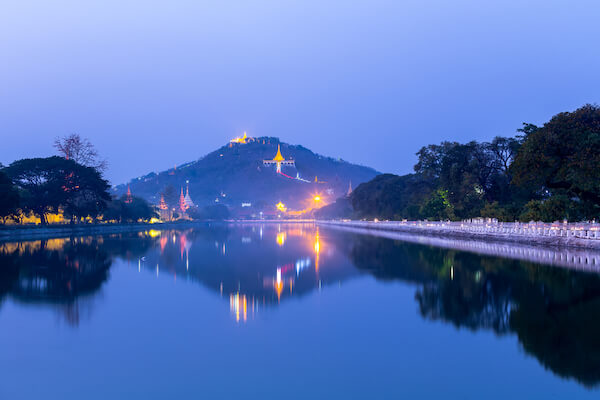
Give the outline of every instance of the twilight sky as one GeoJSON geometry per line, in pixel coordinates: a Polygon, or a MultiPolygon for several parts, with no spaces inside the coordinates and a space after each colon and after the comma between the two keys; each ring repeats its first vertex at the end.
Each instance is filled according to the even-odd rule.
{"type": "Polygon", "coordinates": [[[423,145],[448,140],[488,140],[497,135],[512,135],[525,121],[540,124],[558,112],[573,110],[585,103],[600,103],[600,0],[583,0],[385,0],[161,1],[1,0],[0,13],[0,162],[7,164],[18,158],[53,155],[52,141],[56,136],[77,133],[90,139],[110,164],[106,175],[113,184],[199,158],[246,130],[250,136],[278,136],[284,141],[305,146],[317,152],[373,167],[383,172],[411,173],[416,151],[423,145]]]}

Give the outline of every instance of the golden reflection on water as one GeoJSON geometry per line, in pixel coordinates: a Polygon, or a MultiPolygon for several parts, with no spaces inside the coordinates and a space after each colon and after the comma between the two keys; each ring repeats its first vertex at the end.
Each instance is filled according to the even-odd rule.
{"type": "Polygon", "coordinates": [[[102,237],[95,237],[90,236],[86,237],[60,238],[13,242],[6,242],[0,243],[0,253],[5,254],[14,254],[16,255],[31,254],[35,252],[43,250],[48,251],[58,251],[63,250],[66,244],[102,245],[104,241],[103,241],[102,237]]]}
{"type": "Polygon", "coordinates": [[[239,292],[230,295],[230,310],[235,316],[236,322],[240,322],[240,314],[242,314],[244,323],[247,321],[247,296],[243,294],[241,296],[239,292]]]}
{"type": "MultiPolygon", "coordinates": [[[[110,259],[119,256],[139,272],[143,269],[152,271],[157,277],[162,273],[172,275],[175,280],[178,274],[186,279],[201,279],[206,277],[194,261],[200,258],[197,252],[191,261],[190,252],[195,242],[201,243],[207,240],[196,230],[161,230],[151,229],[129,234],[108,234],[103,236],[90,236],[0,243],[0,254],[8,254],[19,257],[47,251],[60,252],[63,266],[78,270],[81,262],[92,263],[95,252],[102,251],[110,259]],[[140,238],[149,246],[145,249],[136,250],[134,243],[138,243],[140,238]],[[92,251],[84,254],[81,248],[72,246],[80,244],[89,245],[92,251]],[[122,242],[129,238],[135,241],[122,242]],[[154,247],[156,252],[148,251],[154,247]]],[[[318,273],[320,267],[323,244],[318,228],[304,226],[280,224],[276,226],[252,227],[253,240],[247,231],[234,239],[226,232],[221,236],[210,236],[209,242],[216,239],[214,243],[220,257],[227,257],[228,261],[240,254],[237,250],[228,255],[225,248],[241,242],[245,246],[259,246],[264,236],[275,247],[286,251],[279,251],[277,259],[270,260],[261,259],[259,263],[266,267],[260,274],[258,284],[263,290],[247,287],[252,281],[242,281],[242,285],[230,293],[230,309],[237,322],[247,321],[250,307],[253,315],[258,308],[254,296],[258,295],[263,303],[280,302],[284,296],[293,295],[297,286],[297,280],[302,279],[304,289],[315,279],[313,274],[303,275],[312,270],[317,277],[313,285],[318,285],[318,273]],[[271,261],[273,266],[270,272],[268,265],[271,261]],[[274,236],[275,244],[271,241],[274,236]]],[[[223,282],[218,289],[223,296],[223,282]]]]}

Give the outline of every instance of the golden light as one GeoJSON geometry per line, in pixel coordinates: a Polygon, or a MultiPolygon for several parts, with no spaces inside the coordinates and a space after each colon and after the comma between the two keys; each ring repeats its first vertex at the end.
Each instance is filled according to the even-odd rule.
{"type": "Polygon", "coordinates": [[[230,311],[234,314],[236,318],[236,322],[240,322],[240,312],[243,317],[243,321],[246,322],[247,320],[247,299],[246,295],[240,295],[239,292],[235,294],[230,294],[230,311]]]}
{"type": "Polygon", "coordinates": [[[161,231],[151,229],[148,233],[149,236],[153,238],[157,237],[161,235],[161,231]]]}
{"type": "Polygon", "coordinates": [[[276,204],[276,207],[279,211],[284,212],[288,209],[287,208],[280,200],[280,202],[276,204]]]}
{"type": "Polygon", "coordinates": [[[281,269],[282,268],[277,268],[277,272],[276,277],[275,287],[278,299],[279,302],[281,295],[284,285],[282,280],[281,269]]]}
{"type": "Polygon", "coordinates": [[[321,246],[320,241],[320,237],[318,229],[317,229],[314,240],[315,263],[315,269],[318,274],[319,269],[320,251],[321,246]]]}
{"type": "Polygon", "coordinates": [[[276,241],[277,243],[280,247],[284,245],[286,238],[286,233],[284,232],[280,232],[277,234],[276,241]]]}
{"type": "Polygon", "coordinates": [[[247,134],[245,131],[243,137],[237,137],[233,139],[230,140],[230,143],[238,143],[245,144],[249,138],[248,139],[247,134]]]}
{"type": "Polygon", "coordinates": [[[317,195],[313,197],[313,199],[316,203],[317,202],[321,201],[321,197],[318,195],[317,195]]]}

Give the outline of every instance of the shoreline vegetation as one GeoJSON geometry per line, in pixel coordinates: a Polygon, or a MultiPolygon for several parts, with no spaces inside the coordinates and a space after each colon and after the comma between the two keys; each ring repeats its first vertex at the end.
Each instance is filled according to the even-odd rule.
{"type": "MultiPolygon", "coordinates": [[[[310,208],[306,215],[321,220],[342,219],[363,220],[460,221],[485,218],[506,222],[536,222],[600,221],[600,107],[588,104],[572,112],[559,113],[541,127],[526,122],[515,137],[496,137],[489,142],[462,143],[445,141],[438,145],[423,146],[416,154],[418,159],[412,174],[403,175],[381,174],[322,208],[310,208]]],[[[0,165],[0,221],[3,226],[37,224],[44,226],[67,224],[74,226],[154,222],[224,220],[238,219],[245,215],[232,211],[232,204],[196,204],[181,191],[178,201],[176,193],[161,193],[161,202],[157,205],[132,195],[130,190],[119,198],[109,193],[110,184],[103,176],[106,165],[90,142],[75,134],[57,139],[54,145],[59,156],[16,160],[6,167],[0,165]]],[[[274,199],[272,204],[263,204],[256,214],[289,218],[295,215],[274,199]]]]}
{"type": "Polygon", "coordinates": [[[316,211],[316,217],[322,219],[355,219],[455,221],[477,218],[495,218],[502,222],[561,221],[571,222],[600,220],[600,106],[588,104],[572,112],[563,112],[556,115],[542,126],[525,123],[515,137],[496,137],[489,142],[475,142],[462,143],[447,141],[422,147],[416,154],[417,158],[413,173],[404,175],[382,174],[356,187],[352,194],[316,211]]]}

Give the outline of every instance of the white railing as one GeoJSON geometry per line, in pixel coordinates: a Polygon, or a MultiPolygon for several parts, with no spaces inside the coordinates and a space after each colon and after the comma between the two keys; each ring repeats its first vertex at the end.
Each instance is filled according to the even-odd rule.
{"type": "Polygon", "coordinates": [[[366,223],[362,221],[345,222],[337,221],[319,221],[319,224],[332,225],[332,228],[363,234],[367,233],[373,235],[401,241],[465,251],[486,255],[502,257],[550,265],[589,271],[600,272],[600,253],[595,249],[587,249],[563,247],[533,246],[530,241],[523,240],[517,243],[508,243],[471,239],[467,240],[458,238],[435,236],[413,232],[405,232],[389,230],[374,230],[356,225],[366,223]]]}
{"type": "Polygon", "coordinates": [[[592,240],[600,240],[600,223],[547,223],[537,222],[523,223],[515,222],[511,223],[501,222],[491,219],[479,219],[458,222],[444,221],[354,221],[347,220],[337,221],[320,221],[320,223],[330,223],[338,225],[350,226],[362,228],[388,230],[423,230],[445,232],[462,232],[475,234],[514,237],[551,237],[574,238],[592,240]]]}

